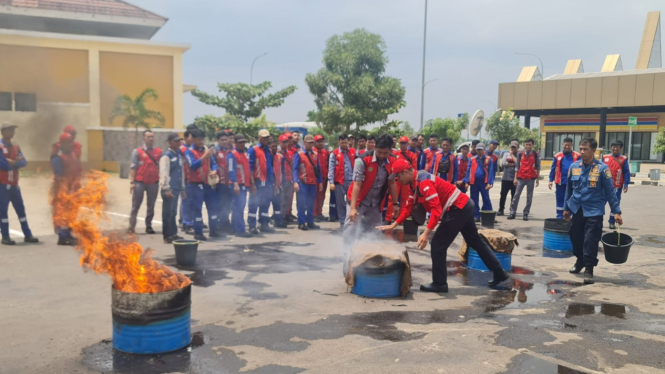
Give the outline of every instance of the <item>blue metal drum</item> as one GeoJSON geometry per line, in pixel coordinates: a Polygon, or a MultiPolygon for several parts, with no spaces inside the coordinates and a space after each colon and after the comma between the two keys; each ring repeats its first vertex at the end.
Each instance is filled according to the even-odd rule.
{"type": "MultiPolygon", "coordinates": [[[[481,271],[486,272],[490,271],[485,265],[479,256],[476,250],[472,248],[469,248],[467,256],[467,266],[469,269],[481,271]]],[[[512,255],[503,253],[494,252],[495,256],[496,256],[500,263],[502,268],[507,271],[511,271],[511,261],[512,255]]]]}
{"type": "Polygon", "coordinates": [[[112,290],[113,341],[113,347],[119,351],[138,354],[155,354],[168,352],[180,349],[188,345],[191,339],[191,284],[181,289],[157,293],[134,293],[112,290]]]}
{"type": "Polygon", "coordinates": [[[360,296],[376,298],[380,298],[397,297],[401,296],[401,289],[402,277],[406,268],[402,262],[397,262],[392,265],[380,267],[359,267],[355,269],[354,278],[354,286],[352,287],[351,292],[360,296]]]}
{"type": "Polygon", "coordinates": [[[556,251],[572,252],[573,250],[572,243],[568,232],[570,227],[570,222],[560,219],[545,219],[544,225],[543,248],[547,250],[556,251]]]}

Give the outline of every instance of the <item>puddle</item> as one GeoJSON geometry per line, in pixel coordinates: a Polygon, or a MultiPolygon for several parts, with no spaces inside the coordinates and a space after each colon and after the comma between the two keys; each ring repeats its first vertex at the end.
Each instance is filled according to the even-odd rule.
{"type": "Polygon", "coordinates": [[[266,283],[257,282],[252,279],[259,274],[247,274],[243,280],[239,282],[235,283],[230,283],[227,285],[234,286],[240,288],[246,292],[242,296],[251,298],[253,300],[266,300],[286,298],[286,295],[279,295],[274,292],[261,292],[266,288],[271,287],[271,285],[266,283]]]}
{"type": "Polygon", "coordinates": [[[554,363],[528,355],[523,355],[516,356],[513,360],[513,362],[504,373],[535,374],[585,374],[584,372],[554,363]]]}
{"type": "Polygon", "coordinates": [[[630,309],[624,305],[616,304],[603,303],[599,305],[580,303],[571,303],[567,308],[565,316],[568,318],[585,315],[601,314],[606,316],[624,319],[626,314],[630,312],[630,309]]]}
{"type": "MultiPolygon", "coordinates": [[[[217,281],[225,279],[231,279],[226,271],[213,270],[199,269],[194,268],[194,272],[189,274],[185,274],[192,282],[193,286],[205,287],[209,287],[215,284],[217,281]]],[[[181,267],[180,270],[190,270],[185,267],[181,267]]]]}

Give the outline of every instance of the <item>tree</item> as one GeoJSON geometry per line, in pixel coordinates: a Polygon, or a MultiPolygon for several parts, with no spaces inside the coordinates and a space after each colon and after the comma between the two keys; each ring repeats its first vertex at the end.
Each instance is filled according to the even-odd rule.
{"type": "Polygon", "coordinates": [[[652,151],[652,153],[656,154],[659,153],[665,153],[665,128],[660,128],[658,135],[656,139],[654,147],[652,151]]]}
{"type": "Polygon", "coordinates": [[[203,103],[223,108],[229,114],[240,119],[244,123],[248,123],[249,119],[260,117],[264,109],[281,106],[287,97],[296,91],[296,86],[290,86],[271,94],[265,94],[273,86],[269,80],[261,83],[253,85],[244,83],[226,84],[218,83],[219,91],[225,93],[225,97],[219,97],[197,90],[192,90],[192,95],[196,97],[203,103]]]}
{"type": "MultiPolygon", "coordinates": [[[[121,95],[116,98],[109,117],[109,122],[112,124],[117,117],[125,117],[122,124],[124,128],[134,127],[137,134],[140,128],[151,129],[150,120],[155,120],[163,126],[165,122],[163,115],[158,111],[153,110],[146,108],[146,103],[148,99],[158,100],[158,93],[153,88],[147,88],[134,99],[128,95],[121,95]]],[[[137,141],[135,136],[135,146],[137,141]]]]}
{"type": "Polygon", "coordinates": [[[251,142],[257,139],[259,130],[266,129],[275,137],[279,137],[280,131],[275,128],[275,124],[267,120],[265,115],[253,119],[247,123],[243,123],[242,120],[225,112],[221,118],[213,115],[207,115],[195,118],[194,123],[197,127],[205,132],[207,138],[211,141],[216,141],[216,133],[220,130],[229,130],[236,134],[242,134],[251,142]]]}
{"type": "Polygon", "coordinates": [[[497,110],[487,121],[487,127],[491,136],[503,145],[508,145],[512,139],[518,139],[521,143],[530,138],[535,140],[534,148],[539,148],[540,138],[537,130],[531,130],[520,126],[519,118],[514,116],[513,110],[509,109],[503,113],[497,110]]]}
{"type": "Polygon", "coordinates": [[[444,119],[440,118],[432,119],[427,121],[423,129],[423,134],[427,140],[431,134],[436,134],[439,138],[439,139],[447,137],[452,139],[455,145],[461,138],[462,131],[468,127],[469,119],[468,113],[464,113],[461,117],[453,118],[455,119],[449,117],[444,119]]]}
{"type": "Polygon", "coordinates": [[[385,43],[381,36],[371,33],[364,29],[357,29],[351,32],[333,36],[327,41],[323,57],[324,66],[315,74],[308,73],[305,80],[310,91],[314,95],[317,108],[315,118],[328,133],[341,132],[349,133],[353,124],[355,124],[355,133],[359,132],[360,128],[375,122],[386,121],[389,115],[395,113],[405,105],[404,99],[405,91],[399,79],[384,75],[387,63],[385,43]]]}

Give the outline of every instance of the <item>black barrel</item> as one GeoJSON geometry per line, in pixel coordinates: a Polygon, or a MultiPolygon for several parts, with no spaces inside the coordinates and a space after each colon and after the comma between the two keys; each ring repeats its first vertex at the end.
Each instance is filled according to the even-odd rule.
{"type": "Polygon", "coordinates": [[[191,339],[191,284],[181,289],[156,293],[131,293],[112,289],[113,348],[122,352],[141,354],[153,354],[173,351],[187,346],[191,339]]]}
{"type": "Polygon", "coordinates": [[[175,252],[175,258],[178,265],[183,266],[194,266],[196,262],[198,246],[200,242],[197,240],[192,240],[183,239],[179,240],[175,240],[172,242],[174,246],[175,252]]]}
{"type": "Polygon", "coordinates": [[[418,233],[418,224],[410,217],[404,221],[403,226],[404,234],[407,235],[417,235],[418,233]]]}
{"type": "Polygon", "coordinates": [[[493,229],[494,227],[495,220],[496,216],[496,212],[494,211],[480,211],[481,217],[481,226],[486,228],[493,229]]]}
{"type": "Polygon", "coordinates": [[[618,232],[612,232],[602,235],[601,240],[603,244],[603,250],[607,261],[614,264],[621,264],[627,261],[631,246],[634,242],[631,236],[624,234],[620,234],[620,244],[618,241],[618,232]]]}

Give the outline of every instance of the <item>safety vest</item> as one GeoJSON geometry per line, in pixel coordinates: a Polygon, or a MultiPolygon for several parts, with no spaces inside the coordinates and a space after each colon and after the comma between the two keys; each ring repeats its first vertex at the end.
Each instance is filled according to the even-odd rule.
{"type": "Polygon", "coordinates": [[[610,170],[612,177],[613,184],[615,188],[622,188],[624,184],[623,166],[627,159],[624,155],[620,155],[617,159],[611,155],[607,155],[603,157],[603,162],[607,165],[610,170]]]}
{"type": "Polygon", "coordinates": [[[267,182],[267,164],[265,152],[260,145],[254,146],[255,158],[254,170],[253,177],[260,180],[262,182],[267,182]]]}
{"type": "MultiPolygon", "coordinates": [[[[339,147],[332,152],[335,160],[334,182],[337,184],[344,184],[345,175],[344,174],[345,157],[345,153],[341,152],[339,147]]],[[[351,165],[351,169],[353,169],[356,156],[355,154],[355,150],[348,148],[347,152],[351,165]]]]}
{"type": "MultiPolygon", "coordinates": [[[[11,185],[18,185],[19,176],[19,172],[18,168],[16,168],[8,171],[6,170],[0,170],[0,184],[11,185]]],[[[19,156],[20,150],[18,144],[13,144],[11,148],[4,147],[4,143],[0,142],[0,148],[5,158],[14,160],[19,156]]]]}
{"type": "Polygon", "coordinates": [[[170,149],[161,156],[169,158],[169,168],[170,184],[169,186],[171,190],[182,190],[183,159],[179,151],[174,151],[170,149]]]}
{"type": "MultiPolygon", "coordinates": [[[[471,185],[475,184],[475,176],[478,166],[478,156],[475,156],[471,158],[470,163],[471,171],[470,169],[469,184],[472,184],[471,185]]],[[[484,156],[483,168],[485,173],[485,177],[484,182],[486,183],[488,182],[489,170],[489,166],[491,162],[490,158],[486,156],[485,158],[484,156]]]]}
{"type": "Polygon", "coordinates": [[[292,161],[293,157],[291,153],[287,150],[285,151],[283,150],[278,152],[282,157],[282,162],[284,170],[282,182],[289,183],[293,182],[292,165],[292,161]]]}
{"type": "Polygon", "coordinates": [[[516,178],[524,180],[529,180],[536,179],[538,176],[536,168],[536,152],[532,151],[528,156],[523,152],[518,153],[519,165],[519,169],[516,178]]]}
{"type": "Polygon", "coordinates": [[[219,181],[218,184],[223,185],[228,185],[230,182],[229,177],[228,162],[226,157],[229,152],[228,150],[223,150],[217,149],[216,155],[217,173],[219,177],[219,181]]]}
{"type": "MultiPolygon", "coordinates": [[[[454,166],[455,158],[454,153],[450,152],[447,157],[449,161],[449,169],[446,175],[446,181],[452,184],[454,175],[454,166]]],[[[443,153],[437,152],[433,163],[433,167],[430,171],[434,176],[439,176],[438,170],[441,161],[443,157],[443,153]]]]}
{"type": "Polygon", "coordinates": [[[462,155],[458,155],[460,156],[457,156],[458,170],[458,176],[457,181],[462,181],[466,176],[466,174],[469,162],[469,158],[468,157],[464,158],[462,155]]]}
{"type": "Polygon", "coordinates": [[[157,183],[159,180],[159,169],[158,162],[162,152],[160,148],[155,147],[151,150],[147,150],[144,146],[136,149],[138,153],[138,163],[136,171],[135,180],[147,184],[157,183]]]}
{"type": "Polygon", "coordinates": [[[278,152],[276,152],[273,156],[273,167],[275,178],[275,185],[279,187],[282,183],[282,171],[283,155],[278,152]]]}
{"type": "Polygon", "coordinates": [[[498,165],[498,156],[495,154],[494,153],[490,154],[488,152],[487,157],[488,155],[491,159],[494,165],[494,170],[497,171],[498,165]]]}
{"type": "Polygon", "coordinates": [[[425,169],[423,170],[430,170],[433,157],[433,155],[437,153],[439,150],[438,146],[437,148],[433,150],[429,147],[423,151],[425,155],[425,169]]]}
{"type": "Polygon", "coordinates": [[[237,182],[240,186],[244,184],[247,187],[251,186],[249,160],[245,152],[240,152],[234,149],[232,152],[236,160],[237,167],[236,174],[237,182]]]}
{"type": "MultiPolygon", "coordinates": [[[[562,171],[561,167],[562,161],[564,157],[564,153],[563,152],[559,152],[554,155],[554,159],[556,160],[555,177],[554,183],[556,184],[560,184],[561,182],[561,171],[562,171]]],[[[577,161],[579,159],[580,155],[580,154],[574,151],[572,151],[573,162],[577,161]]]]}
{"type": "MultiPolygon", "coordinates": [[[[374,155],[374,151],[368,151],[362,159],[362,160],[365,165],[365,174],[357,201],[357,206],[361,205],[360,204],[369,193],[378,174],[379,165],[378,162],[373,161],[374,155]]],[[[392,174],[392,164],[394,156],[390,155],[385,161],[385,165],[388,175],[392,174]]],[[[354,182],[352,182],[347,192],[348,201],[351,201],[354,182]]],[[[388,187],[388,180],[386,180],[386,184],[382,187],[381,196],[386,194],[388,187]]]]}
{"type": "Polygon", "coordinates": [[[187,177],[189,172],[189,168],[185,158],[186,158],[186,150],[189,148],[185,145],[181,145],[179,148],[181,155],[184,161],[183,163],[184,173],[186,181],[187,183],[187,177]]]}
{"type": "Polygon", "coordinates": [[[318,158],[317,153],[313,151],[308,156],[302,148],[298,153],[300,160],[299,171],[299,177],[301,182],[309,185],[317,183],[316,177],[314,169],[314,164],[318,158]]]}
{"type": "Polygon", "coordinates": [[[331,152],[325,149],[324,149],[314,148],[318,155],[319,165],[319,166],[321,170],[321,174],[324,181],[327,180],[328,172],[328,164],[330,153],[331,152]]]}
{"type": "MultiPolygon", "coordinates": [[[[196,170],[188,169],[187,179],[188,183],[204,184],[208,184],[208,176],[210,168],[210,162],[201,162],[201,166],[196,170]]],[[[201,159],[205,153],[207,149],[199,150],[194,147],[192,147],[188,150],[194,155],[194,161],[201,159]]]]}
{"type": "Polygon", "coordinates": [[[399,159],[404,159],[411,164],[415,171],[416,169],[417,171],[417,157],[415,153],[407,149],[406,151],[402,152],[401,149],[398,149],[393,151],[394,156],[399,159]]]}

